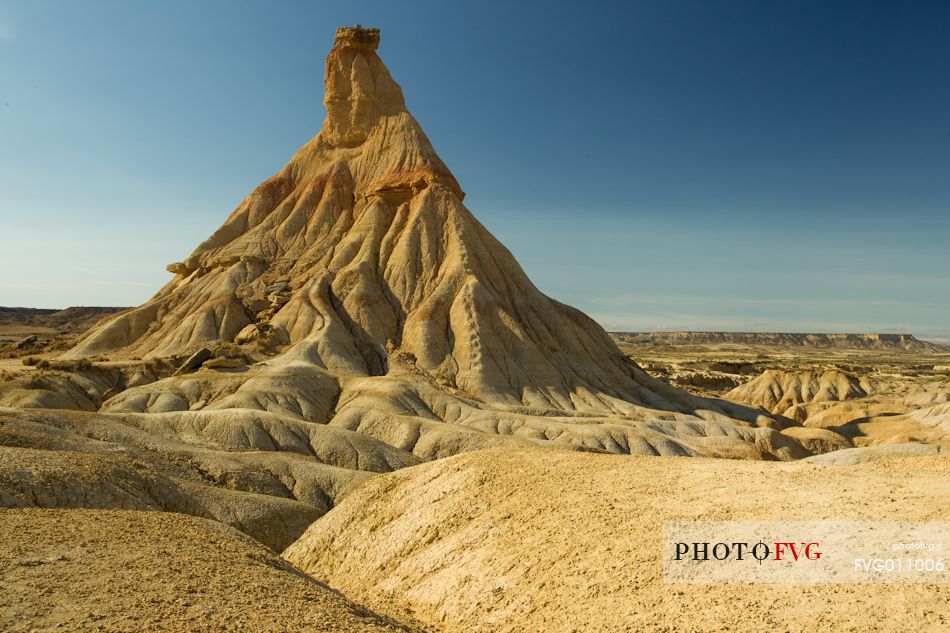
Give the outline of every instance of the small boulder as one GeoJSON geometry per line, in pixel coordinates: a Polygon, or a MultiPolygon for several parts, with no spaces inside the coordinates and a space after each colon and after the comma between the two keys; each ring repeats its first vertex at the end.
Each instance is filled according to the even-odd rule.
{"type": "Polygon", "coordinates": [[[19,341],[15,345],[16,349],[23,349],[28,347],[34,344],[38,340],[36,335],[30,335],[19,341]]]}
{"type": "Polygon", "coordinates": [[[289,283],[282,281],[271,284],[267,286],[263,289],[264,294],[276,294],[283,293],[284,291],[289,289],[289,283]]]}
{"type": "Polygon", "coordinates": [[[155,381],[154,377],[147,376],[143,371],[136,371],[129,379],[126,386],[129,388],[137,387],[142,385],[149,384],[155,381]]]}
{"type": "Polygon", "coordinates": [[[827,453],[853,447],[853,443],[841,435],[828,429],[805,427],[789,427],[780,432],[785,435],[793,438],[797,441],[807,450],[815,455],[827,453]]]}
{"type": "Polygon", "coordinates": [[[174,373],[175,376],[193,371],[200,367],[204,362],[213,356],[212,352],[206,348],[202,348],[187,358],[184,362],[174,373]]]}
{"type": "Polygon", "coordinates": [[[260,334],[260,330],[257,324],[251,323],[243,328],[235,337],[234,342],[239,345],[242,345],[256,340],[260,334]]]}
{"type": "Polygon", "coordinates": [[[271,302],[266,299],[262,298],[254,298],[247,301],[246,305],[249,311],[255,314],[265,310],[271,306],[271,302]]]}

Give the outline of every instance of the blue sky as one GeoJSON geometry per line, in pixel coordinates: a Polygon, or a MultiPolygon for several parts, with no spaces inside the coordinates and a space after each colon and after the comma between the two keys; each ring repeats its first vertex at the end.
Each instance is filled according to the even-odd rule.
{"type": "Polygon", "coordinates": [[[70,2],[0,1],[0,284],[0,306],[131,305],[141,303],[170,278],[164,264],[181,259],[214,230],[253,187],[276,171],[322,124],[323,63],[336,26],[358,23],[382,28],[381,55],[406,93],[408,105],[467,192],[466,205],[507,245],[542,291],[589,313],[610,329],[705,329],[811,331],[907,331],[937,339],[950,335],[950,2],[681,1],[552,3],[483,2],[70,2]]]}

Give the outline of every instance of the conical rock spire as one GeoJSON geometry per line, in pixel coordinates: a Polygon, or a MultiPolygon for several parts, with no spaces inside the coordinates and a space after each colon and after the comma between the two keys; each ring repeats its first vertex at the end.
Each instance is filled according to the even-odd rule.
{"type": "Polygon", "coordinates": [[[731,438],[714,450],[735,455],[801,455],[801,447],[769,428],[753,428],[735,419],[756,420],[756,413],[725,403],[700,399],[653,379],[624,357],[600,326],[580,312],[545,296],[532,284],[514,258],[467,210],[458,184],[406,107],[401,91],[378,56],[379,31],[359,28],[339,29],[326,66],[326,119],[320,132],[291,158],[287,165],[248,196],[217,231],[184,260],[168,267],[176,276],[146,304],[122,314],[90,332],[68,355],[167,356],[187,354],[203,346],[234,344],[267,351],[265,364],[252,368],[244,381],[232,381],[227,389],[186,391],[171,379],[131,389],[108,401],[108,409],[150,412],[156,406],[263,409],[359,430],[428,458],[480,445],[486,433],[624,452],[706,454],[710,434],[731,438]],[[705,420],[716,428],[688,427],[689,442],[678,437],[677,420],[705,420]]]}

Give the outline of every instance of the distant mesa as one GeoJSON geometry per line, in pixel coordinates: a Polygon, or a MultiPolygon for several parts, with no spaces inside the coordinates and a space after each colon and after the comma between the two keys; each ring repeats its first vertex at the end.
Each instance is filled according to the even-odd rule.
{"type": "Polygon", "coordinates": [[[103,307],[79,306],[62,309],[55,308],[51,309],[15,307],[0,307],[0,327],[18,325],[44,327],[67,331],[83,331],[107,315],[111,315],[126,309],[122,307],[103,307]]]}
{"type": "Polygon", "coordinates": [[[948,347],[917,339],[913,334],[875,333],[797,333],[751,332],[695,331],[658,331],[654,332],[612,332],[611,334],[618,340],[628,344],[702,344],[723,343],[757,345],[828,347],[876,349],[900,349],[910,351],[945,351],[948,347]]]}

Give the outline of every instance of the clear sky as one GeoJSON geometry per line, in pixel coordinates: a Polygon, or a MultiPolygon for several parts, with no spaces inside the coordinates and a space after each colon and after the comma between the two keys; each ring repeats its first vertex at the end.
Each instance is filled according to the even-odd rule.
{"type": "Polygon", "coordinates": [[[880,2],[811,1],[445,2],[42,1],[4,0],[0,13],[0,306],[139,305],[170,278],[164,264],[180,260],[214,230],[255,185],[277,171],[322,124],[323,64],[337,26],[359,23],[382,28],[381,55],[406,94],[408,105],[466,191],[466,205],[507,245],[542,291],[589,313],[609,329],[704,329],[810,331],[904,331],[950,340],[950,1],[880,2]]]}

